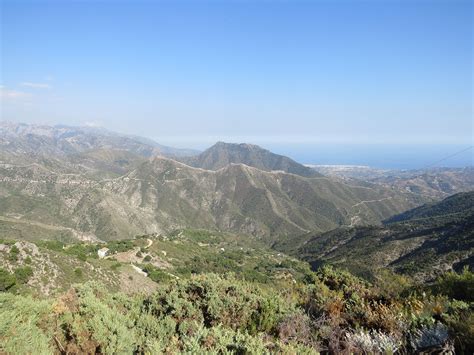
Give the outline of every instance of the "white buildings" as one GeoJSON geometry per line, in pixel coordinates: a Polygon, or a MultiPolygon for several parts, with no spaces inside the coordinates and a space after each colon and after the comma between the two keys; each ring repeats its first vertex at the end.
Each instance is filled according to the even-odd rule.
{"type": "Polygon", "coordinates": [[[109,249],[105,247],[100,249],[99,249],[97,253],[98,253],[99,258],[102,259],[106,257],[109,251],[109,249]]]}

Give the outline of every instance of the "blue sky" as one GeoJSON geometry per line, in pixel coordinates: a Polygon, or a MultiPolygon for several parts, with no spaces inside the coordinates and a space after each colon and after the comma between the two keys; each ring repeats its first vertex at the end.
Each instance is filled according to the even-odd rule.
{"type": "Polygon", "coordinates": [[[345,143],[438,144],[445,143],[472,144],[473,131],[472,50],[472,28],[473,6],[471,1],[394,1],[153,1],[1,1],[1,120],[54,124],[101,125],[113,130],[155,138],[163,143],[180,146],[199,146],[216,140],[249,141],[256,143],[345,143]]]}

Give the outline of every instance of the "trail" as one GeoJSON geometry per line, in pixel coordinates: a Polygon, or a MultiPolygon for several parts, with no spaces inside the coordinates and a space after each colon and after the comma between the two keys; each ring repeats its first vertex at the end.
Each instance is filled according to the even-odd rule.
{"type": "Polygon", "coordinates": [[[4,217],[6,216],[0,216],[0,220],[2,221],[16,223],[25,224],[39,227],[50,230],[59,230],[57,231],[65,230],[69,230],[72,228],[61,226],[46,224],[41,222],[26,220],[14,218],[4,217]]]}
{"type": "Polygon", "coordinates": [[[137,265],[131,264],[132,268],[138,273],[146,277],[148,276],[148,274],[138,267],[136,266],[137,265]]]}
{"type": "MultiPolygon", "coordinates": [[[[357,210],[353,212],[350,218],[350,224],[348,225],[342,225],[344,226],[353,227],[357,225],[361,220],[360,215],[360,208],[357,209],[357,210]]],[[[362,204],[370,203],[379,202],[391,199],[393,199],[393,197],[386,197],[381,199],[373,200],[364,200],[357,203],[351,206],[352,209],[364,205],[362,204]]]]}
{"type": "Polygon", "coordinates": [[[68,231],[72,233],[76,238],[82,241],[99,242],[103,241],[91,234],[85,234],[78,231],[72,228],[68,227],[55,225],[47,224],[41,222],[21,219],[5,217],[6,216],[0,216],[0,221],[23,224],[28,225],[39,227],[44,229],[60,231],[68,231]]]}
{"type": "Polygon", "coordinates": [[[366,203],[380,202],[382,201],[391,199],[394,197],[387,197],[385,198],[384,198],[376,200],[367,200],[361,201],[353,205],[352,208],[353,208],[366,203]]]}

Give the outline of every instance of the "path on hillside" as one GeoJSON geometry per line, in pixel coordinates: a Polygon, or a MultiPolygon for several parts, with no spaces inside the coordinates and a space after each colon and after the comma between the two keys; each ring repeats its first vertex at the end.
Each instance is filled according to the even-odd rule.
{"type": "Polygon", "coordinates": [[[386,197],[381,199],[375,200],[367,200],[361,201],[353,205],[352,208],[356,207],[362,204],[368,203],[379,202],[386,200],[392,199],[394,197],[386,197]]]}
{"type": "Polygon", "coordinates": [[[352,213],[350,217],[350,224],[344,226],[352,227],[357,226],[362,220],[360,216],[361,211],[359,205],[360,206],[364,205],[362,204],[379,202],[391,199],[393,199],[392,195],[391,197],[387,197],[375,200],[364,200],[357,203],[351,206],[352,209],[359,207],[359,208],[352,213]]]}
{"type": "Polygon", "coordinates": [[[33,226],[39,227],[45,229],[59,231],[68,231],[72,233],[75,237],[82,241],[102,242],[102,241],[93,235],[85,234],[78,231],[72,228],[58,225],[45,224],[45,223],[17,218],[13,218],[2,216],[0,216],[0,221],[23,224],[33,226]]]}

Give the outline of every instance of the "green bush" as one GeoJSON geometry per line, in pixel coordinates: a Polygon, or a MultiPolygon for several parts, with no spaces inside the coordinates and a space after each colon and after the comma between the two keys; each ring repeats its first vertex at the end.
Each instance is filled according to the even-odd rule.
{"type": "Polygon", "coordinates": [[[75,268],[74,270],[74,274],[76,278],[81,279],[83,276],[83,270],[80,268],[75,268]]]}
{"type": "Polygon", "coordinates": [[[157,268],[151,264],[147,264],[141,269],[146,272],[149,278],[158,283],[159,283],[170,280],[172,278],[167,273],[157,268]]]}
{"type": "Polygon", "coordinates": [[[111,254],[115,253],[128,251],[133,249],[134,248],[134,244],[132,240],[122,240],[118,241],[114,241],[108,242],[106,246],[109,250],[111,254]]]}
{"type": "Polygon", "coordinates": [[[17,281],[14,275],[2,268],[0,268],[0,292],[3,292],[11,290],[15,286],[17,281]]]}
{"type": "Polygon", "coordinates": [[[235,330],[239,329],[254,334],[258,332],[273,332],[278,322],[292,307],[287,305],[282,299],[275,295],[266,295],[256,286],[240,281],[229,275],[222,277],[212,274],[196,276],[189,280],[177,281],[161,289],[147,302],[148,306],[147,310],[162,318],[170,316],[177,321],[184,322],[197,321],[206,327],[210,327],[220,324],[235,330]]]}
{"type": "Polygon", "coordinates": [[[434,292],[438,294],[442,294],[458,300],[466,301],[470,302],[474,302],[474,274],[467,267],[463,269],[462,273],[458,274],[454,272],[449,272],[439,278],[435,283],[432,288],[434,292]]]}
{"type": "MultiPolygon", "coordinates": [[[[319,350],[331,353],[414,353],[418,351],[413,344],[422,343],[418,337],[423,333],[430,335],[442,329],[450,338],[439,346],[454,344],[456,353],[473,353],[474,326],[473,303],[467,299],[471,277],[467,270],[460,275],[447,274],[432,287],[440,287],[440,293],[424,295],[408,291],[403,279],[385,288],[393,274],[383,273],[373,285],[349,273],[326,266],[313,273],[305,270],[304,277],[307,283],[280,280],[264,284],[246,281],[233,274],[199,274],[186,279],[174,279],[167,273],[147,263],[143,268],[159,284],[153,294],[127,296],[120,293],[113,293],[97,283],[91,282],[76,286],[53,301],[42,301],[6,293],[0,294],[0,329],[1,349],[7,353],[138,353],[236,353],[240,354],[281,353],[298,354],[315,353],[319,350]],[[465,301],[449,299],[446,293],[465,298],[465,301]]],[[[24,280],[29,271],[24,267],[16,276],[0,268],[0,287],[9,291],[15,288],[18,278],[24,280]]],[[[77,268],[74,272],[77,276],[83,271],[77,268]]],[[[289,269],[289,263],[280,267],[289,269]]]]}
{"type": "Polygon", "coordinates": [[[18,268],[14,270],[14,274],[18,283],[23,284],[27,283],[31,276],[33,276],[33,270],[30,266],[26,266],[24,267],[18,268]]]}
{"type": "Polygon", "coordinates": [[[54,353],[53,348],[52,332],[54,326],[50,319],[52,309],[50,301],[33,299],[29,297],[16,296],[4,293],[0,295],[0,349],[7,354],[50,354],[54,353]]]}
{"type": "Polygon", "coordinates": [[[14,262],[16,262],[18,260],[18,256],[20,251],[18,247],[16,245],[12,245],[10,249],[9,256],[9,261],[14,262]]]}

